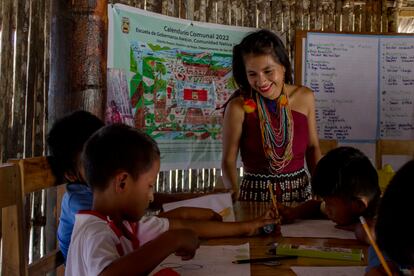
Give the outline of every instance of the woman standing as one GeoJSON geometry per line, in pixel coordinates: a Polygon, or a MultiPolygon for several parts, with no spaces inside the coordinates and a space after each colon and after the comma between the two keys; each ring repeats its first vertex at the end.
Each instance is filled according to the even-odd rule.
{"type": "Polygon", "coordinates": [[[278,201],[283,203],[300,202],[310,199],[311,193],[309,179],[304,163],[306,155],[307,166],[312,171],[321,155],[316,127],[314,95],[309,88],[292,85],[292,71],[288,56],[284,46],[280,39],[273,32],[266,30],[260,30],[246,36],[233,50],[233,76],[239,88],[230,98],[225,109],[223,132],[223,155],[222,162],[223,180],[226,187],[237,191],[238,181],[236,165],[238,152],[240,148],[244,171],[244,176],[240,185],[239,200],[248,201],[270,201],[270,195],[268,186],[270,185],[277,197],[278,201]]]}

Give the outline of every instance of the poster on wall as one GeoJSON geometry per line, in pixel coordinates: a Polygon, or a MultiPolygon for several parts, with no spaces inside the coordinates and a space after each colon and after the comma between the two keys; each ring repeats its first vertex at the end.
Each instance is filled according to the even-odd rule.
{"type": "Polygon", "coordinates": [[[108,46],[108,102],[106,116],[107,121],[111,123],[115,119],[143,130],[157,141],[161,152],[161,170],[220,167],[221,155],[221,146],[222,106],[236,89],[231,72],[233,46],[239,43],[246,34],[255,29],[197,22],[170,17],[119,4],[108,6],[109,27],[108,46]]]}

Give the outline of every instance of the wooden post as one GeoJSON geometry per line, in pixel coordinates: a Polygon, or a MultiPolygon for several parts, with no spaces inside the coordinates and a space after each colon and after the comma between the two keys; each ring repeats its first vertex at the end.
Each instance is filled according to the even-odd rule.
{"type": "Polygon", "coordinates": [[[107,1],[103,0],[81,0],[77,1],[71,1],[72,5],[70,11],[73,16],[70,36],[70,72],[69,83],[70,91],[70,110],[80,109],[87,110],[99,117],[103,119],[106,101],[106,68],[107,22],[107,1]]]}
{"type": "Polygon", "coordinates": [[[70,111],[70,81],[69,77],[70,63],[70,38],[69,34],[71,29],[70,5],[70,1],[52,0],[51,3],[51,26],[50,43],[54,46],[50,48],[50,58],[51,62],[50,67],[49,83],[48,104],[48,116],[49,128],[53,123],[54,121],[70,111]]]}
{"type": "Polygon", "coordinates": [[[388,32],[398,32],[398,18],[399,12],[402,6],[403,2],[403,0],[396,0],[395,3],[394,7],[390,8],[389,7],[388,20],[388,32]]]}

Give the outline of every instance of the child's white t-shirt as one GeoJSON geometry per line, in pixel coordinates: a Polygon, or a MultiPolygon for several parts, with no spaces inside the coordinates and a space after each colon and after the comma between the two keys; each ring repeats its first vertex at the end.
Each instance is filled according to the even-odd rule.
{"type": "MultiPolygon", "coordinates": [[[[120,233],[107,218],[102,216],[95,212],[91,211],[87,211],[76,215],[65,271],[65,275],[77,275],[81,276],[98,275],[106,267],[121,256],[129,253],[133,251],[136,245],[120,233]]],[[[169,229],[169,223],[168,219],[151,216],[149,217],[143,217],[139,222],[138,227],[138,231],[131,225],[127,222],[123,222],[127,229],[138,237],[139,246],[141,246],[149,241],[154,239],[169,229]]]]}

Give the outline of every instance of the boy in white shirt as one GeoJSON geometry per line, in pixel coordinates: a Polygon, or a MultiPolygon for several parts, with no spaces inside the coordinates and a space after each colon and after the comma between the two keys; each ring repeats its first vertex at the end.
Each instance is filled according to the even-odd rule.
{"type": "Polygon", "coordinates": [[[149,221],[139,221],[144,214],[152,195],[153,188],[160,166],[160,153],[155,141],[143,133],[123,125],[112,125],[102,129],[90,138],[84,150],[83,158],[87,181],[91,185],[93,192],[93,206],[91,211],[82,211],[77,214],[70,244],[66,266],[66,275],[146,275],[158,265],[161,261],[174,252],[186,259],[192,258],[198,245],[198,237],[193,231],[184,229],[170,230],[168,219],[153,217],[148,218],[149,221]]]}
{"type": "Polygon", "coordinates": [[[146,275],[170,254],[174,253],[186,259],[192,258],[198,245],[197,235],[205,238],[247,235],[258,234],[260,227],[277,222],[274,210],[270,209],[262,216],[249,221],[237,222],[228,222],[181,219],[171,219],[152,217],[141,219],[152,197],[153,185],[156,180],[160,165],[160,152],[154,140],[144,133],[128,126],[115,124],[102,128],[91,137],[86,144],[82,156],[86,179],[93,191],[93,205],[91,211],[82,211],[77,214],[71,240],[66,267],[66,275],[146,275]]]}

